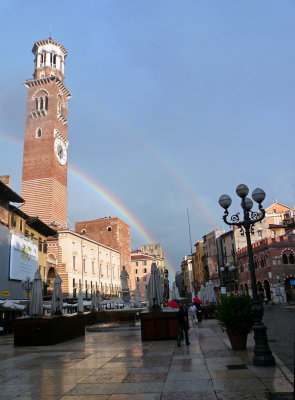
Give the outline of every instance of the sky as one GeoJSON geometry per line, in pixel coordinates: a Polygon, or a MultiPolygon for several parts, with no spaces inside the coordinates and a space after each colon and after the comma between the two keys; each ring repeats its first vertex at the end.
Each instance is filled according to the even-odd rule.
{"type": "Polygon", "coordinates": [[[223,211],[218,204],[219,195],[226,193],[233,197],[232,213],[241,209],[234,190],[239,183],[246,183],[251,191],[260,186],[266,193],[265,207],[276,200],[290,206],[295,204],[294,132],[295,8],[295,1],[259,0],[70,0],[43,2],[32,0],[0,0],[1,29],[0,102],[0,174],[10,174],[13,189],[20,193],[26,92],[22,82],[32,77],[34,57],[31,52],[34,42],[50,37],[64,45],[68,52],[65,67],[65,84],[73,96],[69,101],[69,152],[68,211],[70,227],[79,221],[118,216],[130,224],[132,250],[149,241],[161,243],[168,260],[170,273],[180,268],[183,257],[191,252],[191,245],[214,229],[227,229],[222,220],[223,211]],[[189,237],[188,214],[191,228],[191,242],[189,237]]]}

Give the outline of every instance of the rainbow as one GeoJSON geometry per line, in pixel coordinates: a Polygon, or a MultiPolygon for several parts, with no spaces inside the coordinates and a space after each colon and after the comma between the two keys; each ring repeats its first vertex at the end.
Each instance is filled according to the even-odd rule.
{"type": "MultiPolygon", "coordinates": [[[[141,236],[144,240],[144,244],[158,243],[151,235],[128,209],[126,206],[125,206],[118,200],[105,188],[96,181],[91,178],[82,171],[72,164],[69,168],[69,173],[75,178],[101,198],[117,210],[123,217],[141,236]]],[[[4,141],[15,145],[22,146],[22,142],[18,139],[9,137],[0,133],[0,139],[4,141]]],[[[165,254],[165,260],[166,266],[170,274],[174,277],[176,270],[173,265],[169,259],[165,254]]]]}
{"type": "MultiPolygon", "coordinates": [[[[217,219],[213,211],[210,210],[206,201],[193,189],[197,186],[197,182],[192,183],[188,181],[187,177],[183,176],[173,165],[173,161],[170,161],[168,157],[155,146],[151,140],[143,136],[140,131],[135,130],[121,120],[116,119],[114,115],[105,110],[101,104],[99,104],[99,109],[112,125],[115,125],[116,129],[127,136],[131,137],[133,141],[139,142],[141,147],[148,151],[153,157],[171,177],[173,181],[177,183],[181,188],[184,197],[188,198],[195,206],[198,211],[198,217],[202,219],[207,224],[205,225],[212,229],[221,228],[221,219],[217,219]]],[[[183,210],[185,215],[186,206],[183,210]]]]}

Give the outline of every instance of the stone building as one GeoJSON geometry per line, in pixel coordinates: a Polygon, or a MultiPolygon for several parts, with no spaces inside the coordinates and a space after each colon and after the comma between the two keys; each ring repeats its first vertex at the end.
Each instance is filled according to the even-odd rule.
{"type": "Polygon", "coordinates": [[[204,244],[203,240],[199,240],[194,244],[195,248],[195,251],[192,256],[193,256],[193,265],[192,263],[193,269],[194,282],[193,284],[195,292],[196,293],[200,290],[200,286],[203,285],[206,281],[205,271],[203,263],[204,255],[204,244]]]}
{"type": "MultiPolygon", "coordinates": [[[[252,244],[257,284],[259,292],[276,302],[281,301],[277,297],[276,290],[279,286],[282,295],[282,299],[285,299],[285,294],[286,290],[295,295],[295,234],[279,236],[273,238],[266,238],[252,244]]],[[[251,281],[248,260],[247,247],[237,250],[237,259],[239,275],[239,289],[251,293],[251,281]]]]}
{"type": "Polygon", "coordinates": [[[113,218],[109,217],[104,217],[106,218],[102,218],[89,221],[76,222],[75,227],[75,231],[83,235],[87,235],[89,238],[114,249],[118,250],[121,254],[121,269],[124,265],[129,275],[130,275],[131,262],[130,243],[130,229],[129,225],[118,217],[113,218]]]}
{"type": "Polygon", "coordinates": [[[192,255],[186,255],[183,260],[181,264],[181,270],[183,274],[183,278],[184,292],[186,297],[191,301],[192,294],[194,293],[194,288],[193,283],[194,279],[193,272],[193,264],[192,255]]]}
{"type": "Polygon", "coordinates": [[[203,259],[205,262],[205,270],[206,280],[211,280],[215,285],[219,285],[219,274],[218,257],[217,238],[224,232],[219,230],[215,230],[203,236],[203,244],[204,254],[203,259]]]}
{"type": "Polygon", "coordinates": [[[89,297],[93,291],[99,291],[106,297],[111,297],[118,296],[121,289],[120,273],[121,269],[121,253],[117,250],[97,242],[86,236],[68,229],[59,231],[58,243],[56,240],[48,240],[48,256],[55,260],[58,265],[58,273],[62,280],[62,290],[64,294],[70,297],[75,296],[81,290],[89,297]]]}
{"type": "Polygon", "coordinates": [[[24,298],[25,293],[21,286],[21,282],[29,276],[32,280],[35,272],[38,268],[44,283],[46,282],[48,270],[47,267],[47,238],[57,233],[51,228],[38,218],[29,216],[14,205],[9,203],[22,203],[25,201],[8,186],[1,181],[10,182],[7,176],[5,180],[0,178],[0,257],[1,261],[0,266],[0,273],[1,277],[0,284],[0,298],[9,298],[16,299],[24,298]]]}

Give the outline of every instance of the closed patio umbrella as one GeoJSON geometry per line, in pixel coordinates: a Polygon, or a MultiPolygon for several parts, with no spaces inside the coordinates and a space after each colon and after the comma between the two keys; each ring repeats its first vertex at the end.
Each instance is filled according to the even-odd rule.
{"type": "Polygon", "coordinates": [[[78,295],[78,303],[77,312],[79,313],[83,313],[84,311],[83,297],[83,293],[81,290],[78,295]]]}
{"type": "Polygon", "coordinates": [[[51,305],[51,314],[62,314],[63,304],[62,292],[61,285],[62,281],[60,277],[61,276],[56,276],[54,283],[54,288],[52,296],[51,305]]]}
{"type": "Polygon", "coordinates": [[[147,288],[147,299],[149,303],[149,308],[152,309],[156,310],[161,308],[161,304],[163,301],[163,295],[162,291],[161,282],[160,272],[156,265],[156,263],[152,263],[151,269],[151,273],[147,288]]]}
{"type": "Polygon", "coordinates": [[[32,292],[29,312],[30,316],[35,316],[44,314],[43,313],[43,304],[42,287],[43,287],[42,283],[42,279],[39,270],[37,270],[35,274],[34,279],[32,286],[32,292]]]}
{"type": "Polygon", "coordinates": [[[216,303],[216,296],[214,290],[214,285],[212,281],[210,280],[206,285],[206,294],[205,292],[206,303],[216,303]]]}

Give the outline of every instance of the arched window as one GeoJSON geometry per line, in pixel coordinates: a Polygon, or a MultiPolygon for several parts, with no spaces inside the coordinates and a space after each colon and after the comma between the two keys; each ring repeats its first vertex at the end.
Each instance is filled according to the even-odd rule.
{"type": "Polygon", "coordinates": [[[38,138],[42,136],[42,132],[41,128],[37,128],[36,133],[36,137],[38,138]]]}
{"type": "Polygon", "coordinates": [[[259,266],[259,263],[256,257],[254,260],[254,267],[256,270],[259,266]]]}
{"type": "Polygon", "coordinates": [[[289,255],[289,262],[290,264],[294,264],[294,255],[295,254],[291,253],[289,255]]]}
{"type": "Polygon", "coordinates": [[[288,264],[288,258],[286,254],[283,254],[283,258],[282,256],[283,260],[283,264],[288,264]]]}

